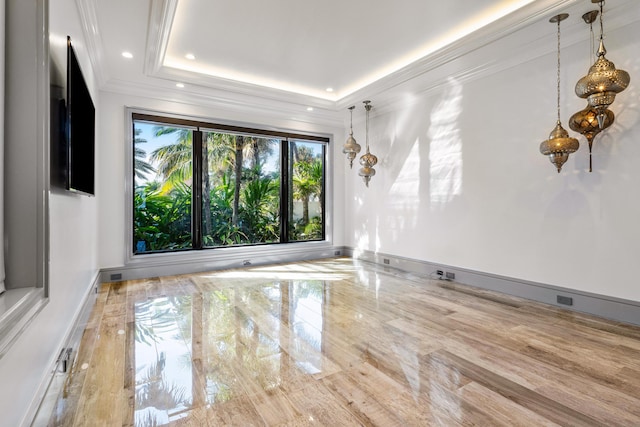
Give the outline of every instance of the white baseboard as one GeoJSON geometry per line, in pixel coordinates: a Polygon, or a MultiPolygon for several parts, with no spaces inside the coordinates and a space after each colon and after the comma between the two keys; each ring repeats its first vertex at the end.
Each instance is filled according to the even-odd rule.
{"type": "Polygon", "coordinates": [[[56,352],[53,353],[50,363],[50,374],[45,376],[42,381],[26,415],[23,420],[22,426],[26,427],[30,426],[34,427],[47,425],[58,397],[65,381],[54,382],[58,370],[58,358],[63,349],[69,348],[73,349],[67,366],[72,366],[78,353],[78,348],[86,325],[97,298],[97,290],[100,283],[100,272],[96,272],[91,284],[87,289],[80,305],[74,314],[73,321],[69,324],[63,340],[56,352]]]}

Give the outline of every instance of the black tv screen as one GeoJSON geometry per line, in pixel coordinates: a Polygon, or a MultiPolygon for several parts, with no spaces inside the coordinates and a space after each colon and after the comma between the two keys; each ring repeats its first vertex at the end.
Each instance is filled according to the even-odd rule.
{"type": "Polygon", "coordinates": [[[67,37],[67,88],[66,99],[67,103],[66,112],[67,150],[67,170],[66,188],[71,191],[87,195],[95,195],[95,108],[89,91],[71,42],[71,38],[67,37]]]}

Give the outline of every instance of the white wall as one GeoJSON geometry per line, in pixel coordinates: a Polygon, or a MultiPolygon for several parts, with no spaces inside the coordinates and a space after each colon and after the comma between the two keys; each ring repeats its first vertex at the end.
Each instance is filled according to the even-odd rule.
{"type": "MultiPolygon", "coordinates": [[[[99,199],[99,222],[100,266],[104,268],[124,266],[125,262],[125,174],[126,138],[130,136],[130,130],[125,128],[125,111],[127,107],[138,108],[165,114],[182,115],[216,121],[232,122],[259,127],[272,127],[306,133],[342,135],[343,128],[329,125],[319,125],[292,119],[267,108],[261,108],[259,113],[254,111],[246,112],[231,108],[223,104],[209,103],[188,94],[173,94],[169,91],[160,95],[170,100],[163,100],[143,95],[124,95],[119,93],[103,92],[100,99],[100,117],[103,124],[100,131],[101,144],[98,149],[100,177],[98,185],[99,199]]],[[[334,221],[334,245],[343,245],[342,221],[334,221]]],[[[341,141],[334,142],[334,161],[340,170],[342,165],[341,141]]],[[[337,201],[344,198],[340,174],[336,174],[338,182],[334,182],[334,192],[337,201]]],[[[342,218],[344,212],[342,203],[333,203],[334,218],[342,218]]]]}
{"type": "MultiPolygon", "coordinates": [[[[81,297],[94,278],[99,267],[98,260],[98,235],[97,206],[102,196],[98,191],[95,197],[82,196],[65,191],[53,189],[50,195],[50,295],[52,301],[68,293],[74,294],[73,298],[79,298],[71,304],[76,307],[81,297]]],[[[96,108],[96,138],[95,143],[98,148],[101,144],[100,129],[103,125],[100,119],[101,113],[98,106],[100,98],[97,81],[89,58],[89,53],[74,0],[49,0],[50,32],[51,77],[53,85],[66,87],[66,61],[67,55],[66,38],[68,34],[72,38],[72,43],[96,108]]],[[[98,186],[100,165],[96,156],[96,181],[98,186]]]]}
{"type": "Polygon", "coordinates": [[[0,35],[0,120],[0,295],[5,291],[5,273],[4,250],[4,104],[5,96],[4,92],[5,68],[5,9],[5,0],[0,0],[0,28],[2,28],[2,32],[0,35]]]}
{"type": "MultiPolygon", "coordinates": [[[[97,274],[97,218],[96,207],[100,194],[95,198],[82,197],[55,191],[50,194],[49,238],[50,242],[49,279],[49,301],[0,361],[0,376],[2,380],[0,388],[0,426],[12,426],[29,425],[41,398],[53,364],[84,298],[97,274]]],[[[85,77],[88,81],[94,102],[98,104],[98,93],[86,50],[74,0],[50,0],[50,29],[52,34],[66,38],[67,33],[72,36],[85,77]]],[[[8,32],[7,45],[19,43],[32,58],[32,62],[22,70],[25,81],[35,87],[36,50],[34,39],[26,40],[17,37],[16,33],[8,32]]],[[[24,8],[21,18],[15,23],[36,36],[36,18],[34,2],[11,0],[14,8],[24,8]]],[[[66,68],[66,48],[54,36],[51,48],[53,75],[64,75],[66,68]]],[[[31,122],[23,124],[26,138],[36,138],[32,133],[36,97],[26,98],[30,109],[31,122]]],[[[21,196],[30,204],[39,195],[26,192],[21,196]]],[[[26,210],[23,215],[28,219],[32,214],[26,210]]],[[[12,176],[9,170],[7,180],[12,183],[12,176]]],[[[97,144],[101,144],[98,131],[97,144]]],[[[17,99],[7,99],[11,103],[17,99]]],[[[22,120],[28,119],[25,115],[22,120]]]]}
{"type": "MultiPolygon", "coordinates": [[[[579,134],[581,149],[572,155],[559,174],[538,148],[555,125],[555,29],[551,24],[541,24],[554,38],[544,38],[554,51],[536,58],[535,45],[522,45],[521,52],[531,52],[530,58],[521,64],[485,75],[456,77],[456,69],[447,70],[451,78],[441,87],[423,92],[431,83],[427,77],[422,88],[414,83],[407,89],[397,88],[398,101],[390,105],[373,104],[370,138],[373,153],[379,156],[378,172],[367,190],[355,171],[347,176],[346,202],[347,208],[347,244],[352,247],[606,295],[639,301],[637,258],[640,251],[640,201],[638,194],[640,151],[639,100],[640,88],[640,40],[637,29],[640,7],[637,3],[624,13],[633,22],[618,29],[607,26],[608,59],[631,74],[631,86],[619,95],[612,107],[617,122],[594,142],[594,172],[589,174],[587,141],[579,134]]],[[[584,34],[581,41],[562,50],[562,120],[567,130],[569,116],[586,106],[586,101],[575,97],[573,90],[576,81],[588,72],[587,28],[573,25],[584,34]]],[[[473,54],[475,58],[494,59],[507,63],[511,58],[499,56],[491,46],[473,54]]],[[[354,128],[355,136],[364,142],[364,131],[361,119],[354,128]]]]}

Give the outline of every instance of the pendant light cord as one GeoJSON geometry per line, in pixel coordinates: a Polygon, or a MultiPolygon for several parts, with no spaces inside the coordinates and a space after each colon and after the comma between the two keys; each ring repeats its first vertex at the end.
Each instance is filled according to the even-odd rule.
{"type": "Polygon", "coordinates": [[[366,118],[366,125],[365,127],[366,133],[365,132],[366,138],[365,136],[366,150],[368,154],[369,152],[369,140],[368,136],[369,130],[369,112],[371,108],[371,107],[368,102],[365,102],[366,118]]]}
{"type": "Polygon", "coordinates": [[[560,65],[561,67],[560,60],[560,20],[558,20],[557,25],[557,120],[560,124],[560,65]]]}
{"type": "Polygon", "coordinates": [[[350,107],[349,106],[350,114],[350,134],[352,137],[353,133],[352,121],[353,115],[353,109],[356,107],[354,106],[350,107]]]}
{"type": "Polygon", "coordinates": [[[600,12],[600,39],[602,42],[603,38],[603,10],[604,0],[603,0],[599,2],[600,12]]]}

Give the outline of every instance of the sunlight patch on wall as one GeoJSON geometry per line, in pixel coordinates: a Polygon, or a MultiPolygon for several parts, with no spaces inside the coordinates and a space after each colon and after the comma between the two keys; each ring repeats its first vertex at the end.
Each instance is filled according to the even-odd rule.
{"type": "Polygon", "coordinates": [[[442,208],[456,196],[462,194],[463,171],[462,142],[457,122],[462,110],[462,86],[455,78],[449,78],[447,87],[440,103],[433,110],[431,117],[431,123],[428,133],[431,142],[429,151],[430,171],[430,195],[431,209],[442,208]]]}
{"type": "Polygon", "coordinates": [[[414,229],[417,224],[420,199],[420,153],[419,149],[420,141],[416,139],[399,173],[388,194],[388,200],[389,206],[394,214],[393,220],[398,222],[393,227],[400,232],[406,228],[414,229]],[[406,224],[405,221],[410,221],[412,224],[406,224]]]}
{"type": "Polygon", "coordinates": [[[376,215],[376,226],[375,231],[376,229],[375,238],[375,252],[379,252],[381,248],[380,228],[380,217],[376,215]]]}
{"type": "Polygon", "coordinates": [[[367,224],[362,224],[361,229],[360,231],[356,232],[356,248],[360,250],[361,251],[367,250],[370,242],[369,235],[366,225],[367,224]]]}

